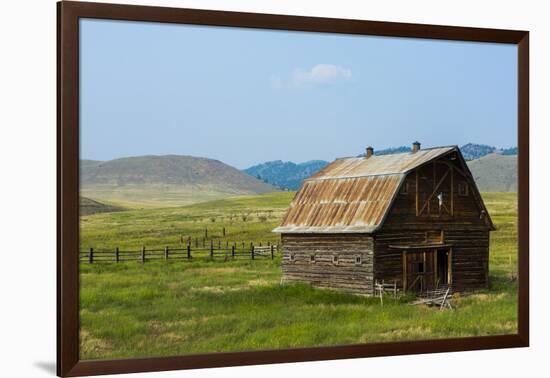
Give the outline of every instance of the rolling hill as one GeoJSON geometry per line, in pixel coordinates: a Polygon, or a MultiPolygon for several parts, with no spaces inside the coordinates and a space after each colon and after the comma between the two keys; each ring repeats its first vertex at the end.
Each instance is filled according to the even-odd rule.
{"type": "Polygon", "coordinates": [[[517,155],[505,155],[492,153],[475,160],[469,161],[468,166],[472,173],[480,191],[485,192],[517,192],[517,155]]]}
{"type": "Polygon", "coordinates": [[[103,203],[96,201],[86,197],[81,196],[79,200],[79,212],[81,216],[90,215],[98,213],[116,212],[125,210],[124,208],[103,203]]]}
{"type": "Polygon", "coordinates": [[[102,161],[82,160],[80,164],[81,191],[82,195],[95,200],[102,200],[128,207],[150,207],[179,206],[231,196],[266,193],[279,190],[276,187],[250,176],[218,160],[189,156],[167,155],[165,156],[146,156],[122,158],[108,161],[102,161]]]}

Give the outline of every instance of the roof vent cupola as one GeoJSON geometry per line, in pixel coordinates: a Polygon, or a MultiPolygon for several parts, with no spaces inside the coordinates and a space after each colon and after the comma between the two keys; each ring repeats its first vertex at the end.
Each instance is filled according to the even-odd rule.
{"type": "Polygon", "coordinates": [[[371,157],[374,153],[374,151],[373,147],[370,146],[366,148],[366,152],[365,156],[367,159],[371,157]]]}
{"type": "Polygon", "coordinates": [[[412,147],[412,153],[416,153],[417,152],[421,149],[421,145],[420,142],[416,141],[417,142],[413,142],[412,147]]]}

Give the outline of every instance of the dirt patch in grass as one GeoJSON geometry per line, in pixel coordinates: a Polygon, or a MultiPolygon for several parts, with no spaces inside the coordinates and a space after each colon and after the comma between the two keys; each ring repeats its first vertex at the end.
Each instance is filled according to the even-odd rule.
{"type": "Polygon", "coordinates": [[[259,279],[250,280],[247,284],[250,286],[265,286],[270,285],[273,283],[264,279],[259,278],[259,279]]]}
{"type": "MultiPolygon", "coordinates": [[[[379,333],[379,340],[395,340],[418,339],[429,338],[432,334],[432,329],[425,327],[409,327],[411,328],[395,329],[385,332],[379,333]]],[[[372,337],[372,333],[369,333],[362,336],[361,339],[365,342],[369,341],[369,336],[372,337]]]]}
{"type": "Polygon", "coordinates": [[[172,343],[176,344],[179,343],[183,342],[187,339],[184,335],[178,334],[174,332],[168,332],[162,334],[158,337],[161,342],[172,343]]]}
{"type": "Polygon", "coordinates": [[[235,290],[235,288],[227,288],[219,286],[206,286],[202,287],[194,287],[189,290],[192,292],[197,292],[218,293],[222,293],[231,289],[235,290]]]}
{"type": "Polygon", "coordinates": [[[473,294],[467,297],[481,301],[493,301],[500,300],[506,297],[507,293],[500,293],[496,294],[473,294]]]}
{"type": "Polygon", "coordinates": [[[239,291],[246,288],[247,287],[239,286],[231,286],[233,287],[225,286],[227,287],[221,286],[205,286],[203,287],[196,287],[190,288],[190,292],[203,293],[212,293],[219,294],[229,292],[239,291]]]}
{"type": "Polygon", "coordinates": [[[148,330],[150,335],[154,335],[157,342],[160,341],[172,343],[177,343],[185,341],[186,338],[184,334],[180,334],[172,331],[168,331],[171,327],[175,327],[180,326],[184,322],[163,322],[154,320],[148,322],[148,330]]]}
{"type": "Polygon", "coordinates": [[[245,271],[241,268],[233,267],[210,267],[206,268],[200,267],[202,268],[190,268],[190,271],[191,269],[195,275],[197,273],[202,274],[228,274],[241,272],[245,271]]]}
{"type": "Polygon", "coordinates": [[[453,298],[453,302],[457,304],[463,303],[474,302],[478,303],[479,302],[493,302],[500,301],[505,299],[508,293],[479,293],[477,294],[457,295],[453,298]]]}
{"type": "Polygon", "coordinates": [[[80,330],[80,351],[81,355],[92,356],[98,356],[108,354],[113,351],[113,345],[106,340],[92,336],[89,332],[85,330],[80,330]]]}

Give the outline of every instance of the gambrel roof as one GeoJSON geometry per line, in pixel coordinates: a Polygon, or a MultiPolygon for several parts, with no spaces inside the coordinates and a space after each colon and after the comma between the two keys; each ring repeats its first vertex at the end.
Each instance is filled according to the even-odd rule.
{"type": "MultiPolygon", "coordinates": [[[[464,161],[457,146],[447,146],[389,155],[375,155],[368,157],[357,157],[337,159],[304,182],[292,202],[280,226],[272,231],[282,233],[372,233],[381,227],[390,209],[402,183],[409,172],[425,164],[457,150],[460,159],[464,161]]],[[[482,208],[486,211],[478,191],[471,179],[482,208]]]]}

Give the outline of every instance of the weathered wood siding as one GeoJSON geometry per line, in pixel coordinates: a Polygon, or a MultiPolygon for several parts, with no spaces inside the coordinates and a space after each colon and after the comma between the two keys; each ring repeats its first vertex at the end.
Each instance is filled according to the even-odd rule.
{"type": "Polygon", "coordinates": [[[398,249],[389,248],[390,245],[403,244],[416,244],[424,242],[425,238],[425,232],[416,230],[391,231],[376,233],[374,240],[374,279],[387,282],[397,281],[398,287],[403,288],[403,251],[398,249]]]}
{"type": "Polygon", "coordinates": [[[446,242],[450,243],[454,245],[452,259],[453,280],[452,285],[455,291],[466,291],[488,287],[489,251],[489,231],[455,230],[450,230],[446,235],[446,242]]]}
{"type": "Polygon", "coordinates": [[[318,287],[332,288],[350,292],[369,294],[373,294],[373,236],[358,234],[282,234],[282,269],[284,282],[306,282],[318,287]],[[334,255],[339,259],[336,263],[333,259],[334,255]],[[355,261],[359,255],[361,263],[355,261]],[[311,260],[311,255],[315,256],[315,261],[311,260]]]}
{"type": "Polygon", "coordinates": [[[489,225],[482,215],[482,209],[475,196],[475,190],[456,160],[448,160],[444,162],[430,163],[410,173],[405,179],[406,190],[402,190],[398,193],[381,230],[375,234],[374,280],[397,281],[402,287],[403,271],[403,251],[388,247],[392,245],[407,245],[444,242],[452,245],[452,284],[454,289],[459,291],[486,287],[488,283],[489,225]],[[440,209],[437,197],[429,198],[437,186],[437,193],[443,193],[443,207],[440,209]],[[467,195],[459,195],[459,185],[467,185],[467,195]]]}
{"type": "MultiPolygon", "coordinates": [[[[445,243],[453,244],[451,261],[452,273],[452,286],[455,291],[466,291],[488,287],[489,237],[489,230],[483,230],[479,231],[451,229],[444,230],[445,243]]],[[[427,231],[411,230],[404,230],[400,231],[385,231],[376,234],[374,242],[374,280],[383,280],[387,282],[397,281],[398,287],[403,287],[403,251],[388,247],[392,245],[420,244],[424,242],[427,231]]]]}

